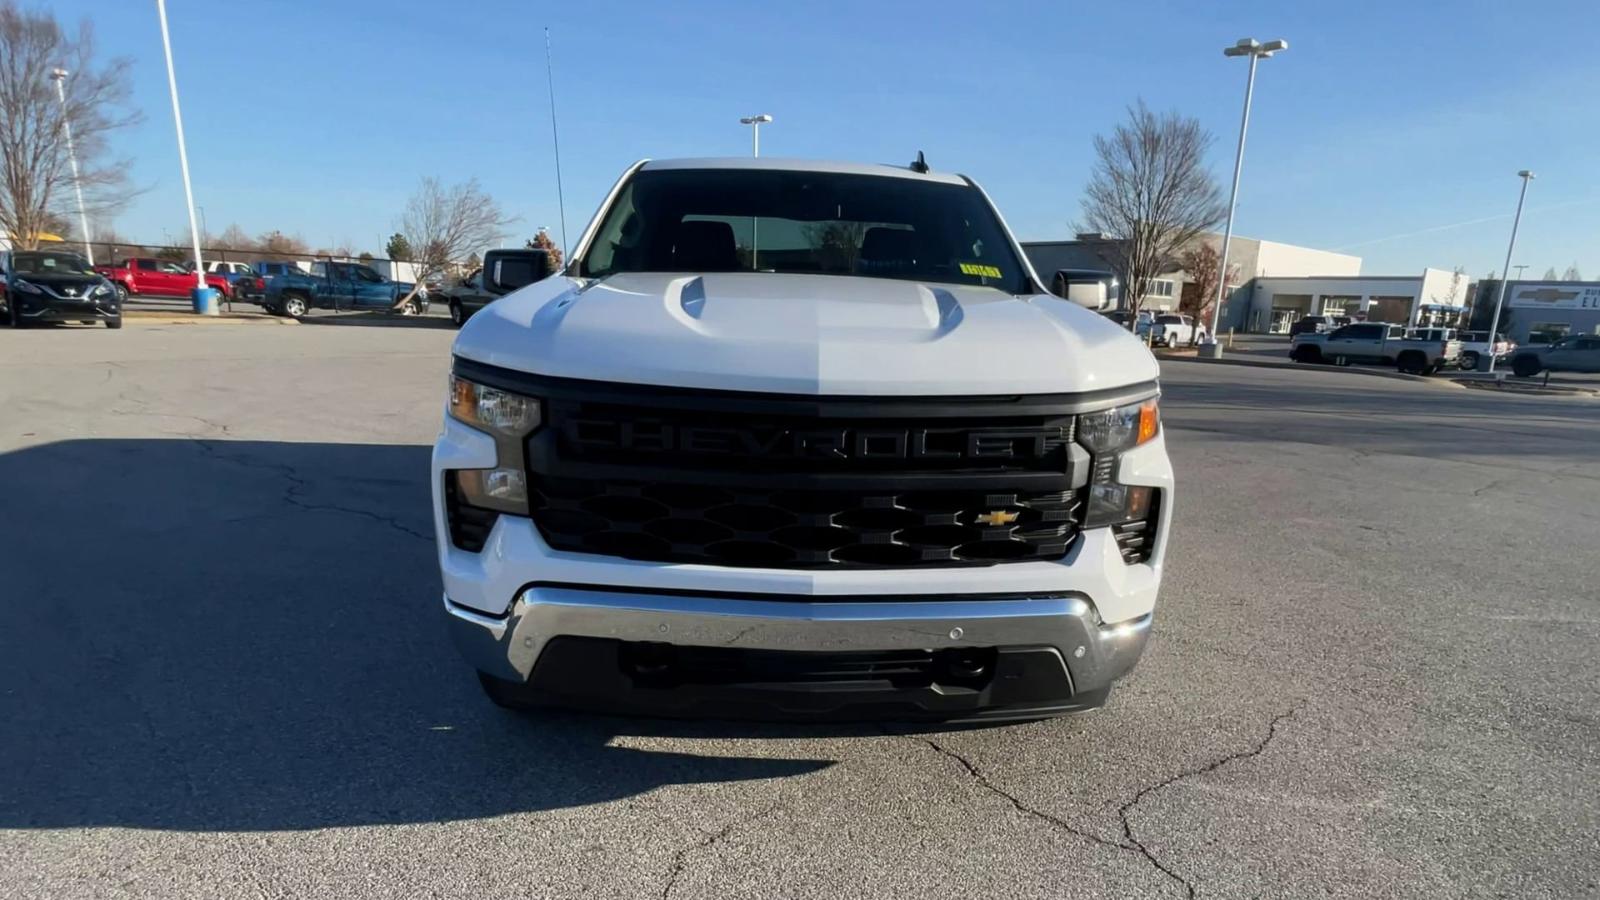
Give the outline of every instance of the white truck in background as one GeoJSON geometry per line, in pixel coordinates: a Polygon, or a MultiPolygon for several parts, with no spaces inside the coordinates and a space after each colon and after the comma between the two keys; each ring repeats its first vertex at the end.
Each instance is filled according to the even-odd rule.
{"type": "Polygon", "coordinates": [[[1326,333],[1306,332],[1294,336],[1291,341],[1290,357],[1299,362],[1344,365],[1360,362],[1395,365],[1400,371],[1415,374],[1432,374],[1445,367],[1457,367],[1462,345],[1449,330],[1425,337],[1408,336],[1405,327],[1397,324],[1362,322],[1345,325],[1326,333]]]}

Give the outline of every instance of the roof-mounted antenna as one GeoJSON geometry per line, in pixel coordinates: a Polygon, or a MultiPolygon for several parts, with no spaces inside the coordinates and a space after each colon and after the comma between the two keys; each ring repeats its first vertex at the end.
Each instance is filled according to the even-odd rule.
{"type": "Polygon", "coordinates": [[[931,170],[926,162],[923,151],[919,150],[916,159],[911,163],[909,167],[911,171],[921,174],[926,174],[931,170]]]}

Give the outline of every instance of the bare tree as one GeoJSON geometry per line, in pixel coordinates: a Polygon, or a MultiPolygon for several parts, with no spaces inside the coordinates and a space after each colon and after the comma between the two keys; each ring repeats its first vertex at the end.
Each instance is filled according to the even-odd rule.
{"type": "Polygon", "coordinates": [[[230,223],[227,227],[215,241],[215,246],[220,249],[248,252],[254,250],[257,243],[236,224],[230,223]]]}
{"type": "Polygon", "coordinates": [[[20,248],[37,248],[41,234],[79,220],[66,135],[70,129],[87,214],[102,220],[128,201],[127,162],[110,158],[109,137],[116,131],[140,120],[137,112],[123,109],[129,98],[129,60],[119,57],[97,66],[91,29],[87,21],[79,25],[75,35],[68,35],[49,12],[24,10],[11,0],[0,1],[0,160],[0,227],[20,248]],[[61,102],[51,76],[58,67],[69,73],[62,84],[66,103],[61,102]]]}
{"type": "MultiPolygon", "coordinates": [[[[1181,253],[1177,261],[1189,277],[1183,288],[1178,311],[1191,315],[1198,324],[1210,329],[1212,312],[1216,304],[1221,262],[1219,252],[1210,242],[1202,240],[1181,253]]],[[[1238,265],[1229,265],[1227,285],[1237,284],[1239,272],[1238,265]]],[[[1197,326],[1191,333],[1191,344],[1198,342],[1200,330],[1197,326]]]]}
{"type": "Polygon", "coordinates": [[[1576,260],[1563,272],[1561,281],[1582,281],[1583,279],[1576,260]]]}
{"type": "MultiPolygon", "coordinates": [[[[1203,161],[1212,138],[1196,119],[1173,113],[1156,115],[1141,100],[1128,110],[1129,122],[1117,126],[1111,135],[1095,137],[1096,162],[1082,204],[1083,230],[1104,232],[1113,238],[1101,252],[1123,283],[1128,311],[1137,314],[1149,282],[1171,266],[1177,253],[1221,220],[1225,211],[1220,188],[1203,161]]],[[[1138,316],[1129,316],[1130,328],[1138,316]]]]}
{"type": "Polygon", "coordinates": [[[297,235],[293,236],[284,235],[281,231],[274,230],[262,234],[256,242],[258,251],[269,256],[279,258],[293,256],[309,256],[309,245],[297,235]]]}
{"type": "Polygon", "coordinates": [[[1553,281],[1558,280],[1559,277],[1556,268],[1553,266],[1548,267],[1543,276],[1543,280],[1548,281],[1553,281]]]}
{"type": "Polygon", "coordinates": [[[437,177],[424,177],[408,203],[400,222],[400,230],[411,253],[411,261],[416,267],[416,282],[412,290],[396,301],[395,308],[402,308],[411,302],[425,281],[434,275],[444,272],[453,264],[500,241],[515,218],[506,215],[492,198],[483,191],[475,178],[447,188],[437,177]]]}

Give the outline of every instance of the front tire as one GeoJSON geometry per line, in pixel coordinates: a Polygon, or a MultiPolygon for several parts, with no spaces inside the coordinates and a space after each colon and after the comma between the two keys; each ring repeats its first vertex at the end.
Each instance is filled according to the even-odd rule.
{"type": "Polygon", "coordinates": [[[128,300],[130,295],[127,286],[119,282],[113,284],[114,289],[118,300],[119,305],[125,304],[128,300]]]}
{"type": "Polygon", "coordinates": [[[1545,368],[1536,356],[1526,355],[1517,357],[1513,360],[1512,369],[1514,375],[1525,378],[1536,376],[1545,368]]]}
{"type": "Polygon", "coordinates": [[[1308,345],[1303,345],[1294,349],[1292,356],[1294,360],[1298,362],[1312,364],[1319,363],[1323,361],[1320,349],[1314,346],[1308,345]]]}
{"type": "Polygon", "coordinates": [[[452,323],[456,328],[460,328],[464,324],[465,318],[464,310],[458,300],[451,300],[449,303],[449,315],[452,323]]]}
{"type": "Polygon", "coordinates": [[[119,316],[118,317],[105,320],[106,328],[114,330],[121,329],[123,324],[122,318],[119,316]]]}

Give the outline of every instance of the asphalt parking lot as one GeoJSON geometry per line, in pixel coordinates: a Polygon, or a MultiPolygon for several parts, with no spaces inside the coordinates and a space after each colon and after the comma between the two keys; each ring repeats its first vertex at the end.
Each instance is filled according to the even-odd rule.
{"type": "Polygon", "coordinates": [[[1164,362],[1164,420],[1180,481],[1174,544],[1150,650],[1104,711],[1076,718],[980,729],[779,726],[508,714],[486,703],[442,631],[425,484],[428,446],[439,423],[452,331],[437,327],[143,326],[0,331],[0,895],[6,897],[1295,897],[1578,897],[1600,893],[1600,578],[1600,403],[1586,398],[1513,396],[1335,372],[1164,362]]]}

